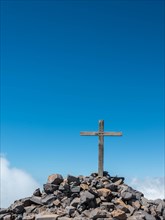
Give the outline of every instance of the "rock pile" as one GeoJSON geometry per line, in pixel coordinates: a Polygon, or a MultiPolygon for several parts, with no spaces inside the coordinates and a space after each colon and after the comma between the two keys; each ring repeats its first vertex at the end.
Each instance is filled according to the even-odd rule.
{"type": "Polygon", "coordinates": [[[91,219],[96,220],[126,220],[124,219],[133,220],[165,220],[165,201],[160,199],[154,200],[147,200],[142,193],[133,189],[124,183],[124,178],[116,177],[112,177],[106,172],[104,172],[104,176],[100,177],[95,173],[94,173],[87,177],[81,176],[76,177],[69,174],[65,180],[61,175],[57,174],[50,175],[46,184],[43,185],[43,193],[40,189],[36,189],[32,196],[27,198],[24,198],[14,202],[8,209],[0,209],[0,220],[42,220],[86,220],[91,219]]]}

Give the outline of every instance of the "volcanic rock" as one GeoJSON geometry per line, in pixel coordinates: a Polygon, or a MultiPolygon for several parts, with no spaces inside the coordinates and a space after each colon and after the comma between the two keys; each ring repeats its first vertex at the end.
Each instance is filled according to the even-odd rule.
{"type": "Polygon", "coordinates": [[[126,213],[123,211],[119,209],[112,211],[111,215],[115,218],[120,219],[118,220],[123,220],[127,219],[126,213]]]}
{"type": "Polygon", "coordinates": [[[47,182],[48,183],[58,185],[60,185],[61,182],[63,182],[63,178],[62,175],[58,174],[53,174],[49,176],[47,182]]]}
{"type": "Polygon", "coordinates": [[[59,188],[59,186],[54,184],[48,183],[43,185],[43,190],[44,188],[45,193],[50,194],[52,193],[59,188]]]}
{"type": "Polygon", "coordinates": [[[48,181],[43,186],[43,191],[36,189],[32,196],[15,201],[12,205],[5,209],[0,209],[0,220],[91,220],[89,219],[98,220],[165,220],[165,201],[160,199],[154,200],[147,200],[142,193],[132,188],[124,183],[124,177],[112,177],[106,172],[104,172],[104,176],[100,177],[97,173],[94,173],[89,176],[80,176],[76,177],[69,174],[65,180],[60,174],[53,174],[48,177],[48,181]]]}

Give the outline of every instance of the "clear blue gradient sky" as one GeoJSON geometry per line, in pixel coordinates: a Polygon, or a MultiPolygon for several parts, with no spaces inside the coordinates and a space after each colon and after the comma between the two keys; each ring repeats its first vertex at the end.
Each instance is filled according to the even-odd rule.
{"type": "Polygon", "coordinates": [[[123,131],[124,137],[105,137],[105,170],[109,171],[111,175],[120,175],[128,177],[137,176],[141,177],[150,176],[164,176],[164,57],[164,0],[112,1],[62,1],[2,0],[1,5],[2,10],[1,25],[2,30],[1,37],[1,128],[1,153],[5,155],[12,165],[26,170],[39,180],[44,180],[50,173],[75,174],[83,174],[87,175],[97,170],[98,141],[97,137],[80,137],[80,131],[94,131],[98,129],[98,119],[105,119],[105,131],[123,131]]]}

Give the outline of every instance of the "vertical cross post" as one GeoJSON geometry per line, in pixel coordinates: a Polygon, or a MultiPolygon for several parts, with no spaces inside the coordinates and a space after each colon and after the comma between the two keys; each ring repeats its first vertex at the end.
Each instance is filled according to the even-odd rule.
{"type": "Polygon", "coordinates": [[[98,149],[98,175],[102,177],[103,176],[104,166],[103,168],[104,162],[104,136],[122,136],[122,132],[104,132],[104,120],[99,120],[99,127],[98,131],[94,132],[90,132],[86,131],[84,132],[80,132],[80,135],[85,136],[98,136],[99,140],[98,149]]]}
{"type": "Polygon", "coordinates": [[[103,136],[104,130],[104,120],[99,120],[99,144],[98,146],[99,150],[98,148],[99,153],[98,158],[99,156],[98,161],[99,164],[98,165],[98,174],[99,176],[103,176],[103,171],[104,155],[104,134],[103,136]]]}

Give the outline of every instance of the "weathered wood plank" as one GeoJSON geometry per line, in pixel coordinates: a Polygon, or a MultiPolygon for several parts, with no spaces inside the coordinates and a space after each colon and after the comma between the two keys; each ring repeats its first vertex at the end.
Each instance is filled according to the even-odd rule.
{"type": "Polygon", "coordinates": [[[83,136],[100,136],[98,135],[102,136],[100,135],[105,136],[122,136],[122,132],[99,132],[101,131],[97,132],[91,132],[83,131],[85,132],[80,132],[80,135],[83,136]]]}
{"type": "MultiPolygon", "coordinates": [[[[103,168],[104,152],[104,136],[102,135],[99,135],[99,147],[98,145],[99,150],[98,148],[99,153],[98,158],[98,175],[102,177],[103,175],[103,168]]],[[[102,134],[104,133],[104,122],[103,120],[99,120],[99,134],[101,133],[102,134]]]]}
{"type": "Polygon", "coordinates": [[[104,132],[103,135],[106,136],[122,136],[122,132],[104,132]]]}
{"type": "Polygon", "coordinates": [[[99,137],[98,152],[98,174],[99,176],[103,176],[104,166],[103,167],[104,163],[104,136],[122,136],[122,132],[104,132],[104,120],[99,120],[99,128],[97,132],[90,132],[88,131],[80,132],[81,137],[82,136],[97,136],[99,137]]]}
{"type": "Polygon", "coordinates": [[[98,134],[98,132],[91,132],[83,131],[85,132],[80,132],[80,135],[83,136],[97,136],[98,134]]]}

